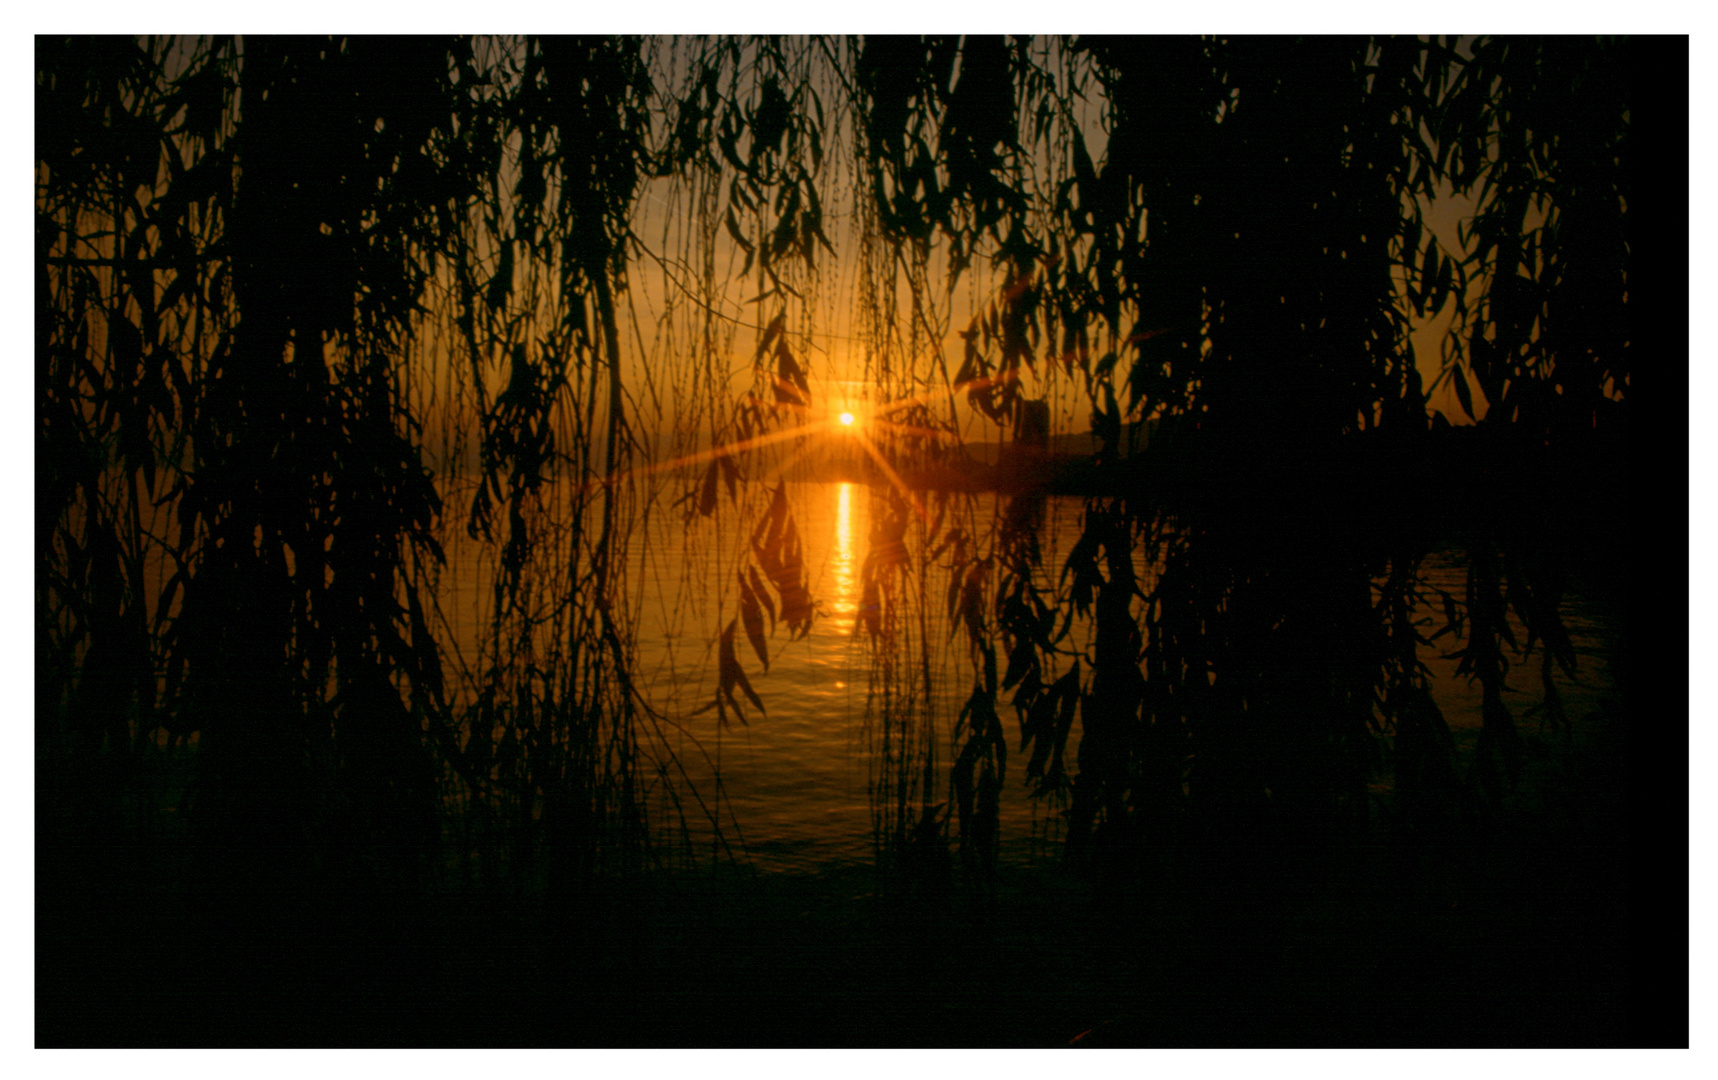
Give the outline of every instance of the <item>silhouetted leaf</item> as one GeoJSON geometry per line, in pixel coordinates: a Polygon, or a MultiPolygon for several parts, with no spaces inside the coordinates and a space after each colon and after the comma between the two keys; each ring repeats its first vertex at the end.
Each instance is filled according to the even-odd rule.
{"type": "Polygon", "coordinates": [[[759,341],[754,358],[754,363],[762,364],[765,357],[773,354],[775,346],[780,339],[784,332],[786,316],[785,312],[781,312],[772,318],[759,341]]]}
{"type": "Polygon", "coordinates": [[[699,488],[697,511],[700,516],[708,517],[713,514],[717,506],[718,478],[720,470],[717,461],[712,461],[705,469],[699,488]]]}
{"type": "Polygon", "coordinates": [[[737,486],[739,478],[738,469],[731,456],[725,449],[718,453],[716,464],[720,466],[725,483],[731,499],[738,499],[737,486]]]}
{"type": "Polygon", "coordinates": [[[776,609],[767,589],[763,583],[754,567],[748,566],[746,570],[752,594],[756,600],[762,604],[768,614],[772,632],[776,621],[776,609]]]}
{"type": "Polygon", "coordinates": [[[1021,640],[1010,653],[1009,662],[1005,672],[1002,685],[1003,689],[1010,689],[1037,666],[1037,655],[1029,641],[1021,640]]]}
{"type": "Polygon", "coordinates": [[[744,574],[739,575],[741,618],[750,642],[765,671],[769,670],[769,660],[763,627],[763,617],[758,597],[754,593],[744,574]]]}
{"type": "Polygon", "coordinates": [[[774,387],[775,396],[778,403],[802,407],[809,405],[809,386],[806,374],[793,357],[784,339],[777,343],[777,369],[774,387]]]}
{"type": "Polygon", "coordinates": [[[733,688],[737,686],[761,713],[766,712],[760,699],[751,686],[737,659],[734,648],[734,639],[737,621],[732,619],[719,637],[719,685],[722,693],[727,695],[729,704],[733,706],[742,723],[746,723],[744,713],[732,695],[733,688]]]}
{"type": "Polygon", "coordinates": [[[1470,419],[1475,419],[1470,388],[1467,381],[1465,369],[1458,364],[1453,370],[1452,381],[1456,395],[1461,406],[1470,419]]]}

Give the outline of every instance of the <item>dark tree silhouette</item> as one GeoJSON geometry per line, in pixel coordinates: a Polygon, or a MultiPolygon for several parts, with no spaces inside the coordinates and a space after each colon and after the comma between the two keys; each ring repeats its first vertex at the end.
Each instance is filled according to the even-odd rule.
{"type": "Polygon", "coordinates": [[[666,733],[701,715],[664,716],[640,690],[626,568],[665,485],[678,485],[689,538],[713,521],[741,542],[716,584],[714,736],[767,706],[746,672],[819,619],[786,485],[773,481],[822,415],[810,351],[832,317],[850,331],[877,414],[861,444],[875,485],[858,627],[872,658],[873,820],[884,866],[940,877],[952,842],[979,877],[996,868],[1001,794],[1012,781],[1066,814],[1066,844],[1076,863],[1136,875],[1165,836],[1358,838],[1383,774],[1415,836],[1518,783],[1528,750],[1502,695],[1515,667],[1536,660],[1544,717],[1563,724],[1558,684],[1577,672],[1561,602],[1615,535],[1629,397],[1630,103],[1625,42],[1578,38],[911,38],[41,38],[37,40],[36,636],[39,846],[50,858],[160,829],[167,800],[190,812],[208,869],[279,876],[421,872],[450,851],[572,887],[663,859],[700,817],[725,842],[721,793],[692,789],[666,733]],[[1477,758],[1458,761],[1420,650],[1441,638],[1484,694],[1477,758]],[[923,479],[959,465],[972,426],[1011,446],[1018,485],[994,506],[923,479]],[[442,574],[457,539],[487,595],[475,655],[455,647],[442,574]],[[1051,406],[1077,400],[1100,448],[1076,470],[1043,467],[1051,406]],[[1062,565],[1045,567],[1035,522],[1047,493],[1083,496],[1081,529],[1062,565]],[[1434,598],[1419,570],[1429,550],[1453,542],[1469,564],[1466,595],[1434,598]],[[930,704],[946,679],[964,688],[951,746],[930,704]],[[1415,356],[1415,333],[1448,320],[1439,365],[1415,356]],[[971,670],[937,671],[931,657],[952,634],[971,670]],[[1465,415],[1454,425],[1427,401],[1446,382],[1465,415]],[[1454,237],[1439,214],[1470,206],[1454,237]]]}

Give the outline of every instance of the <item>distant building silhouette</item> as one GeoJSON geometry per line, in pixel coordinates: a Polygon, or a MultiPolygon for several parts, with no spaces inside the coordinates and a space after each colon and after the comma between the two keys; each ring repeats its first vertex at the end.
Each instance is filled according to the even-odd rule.
{"type": "Polygon", "coordinates": [[[1016,426],[1012,443],[1005,448],[1001,456],[1001,464],[1005,467],[1019,467],[1037,464],[1045,461],[1049,454],[1050,440],[1050,412],[1048,403],[1040,399],[1021,402],[1020,417],[1016,426]]]}

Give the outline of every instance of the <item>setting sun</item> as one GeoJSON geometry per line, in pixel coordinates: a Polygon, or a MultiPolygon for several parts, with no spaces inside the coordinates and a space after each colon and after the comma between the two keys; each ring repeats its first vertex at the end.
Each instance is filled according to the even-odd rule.
{"type": "Polygon", "coordinates": [[[93,35],[34,36],[32,467],[35,1046],[439,1045],[800,1046],[1270,1046],[1691,1047],[1696,1029],[1683,845],[1655,851],[1664,820],[1680,842],[1682,776],[1630,783],[1668,715],[1641,698],[1633,630],[1674,645],[1684,623],[1634,619],[1635,584],[1661,584],[1632,493],[1632,372],[1644,339],[1675,366],[1684,291],[1678,231],[1667,254],[1633,240],[1686,209],[1679,124],[1692,35],[1455,34],[1113,34],[93,35]]]}

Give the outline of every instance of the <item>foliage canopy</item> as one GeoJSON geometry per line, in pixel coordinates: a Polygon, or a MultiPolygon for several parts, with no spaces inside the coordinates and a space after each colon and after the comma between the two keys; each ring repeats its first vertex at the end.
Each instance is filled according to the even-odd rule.
{"type": "Polygon", "coordinates": [[[743,521],[718,651],[718,721],[765,706],[746,675],[737,629],[767,667],[763,613],[800,636],[815,616],[788,496],[745,453],[791,439],[814,404],[814,341],[833,323],[899,426],[876,437],[880,468],[949,456],[973,427],[1005,435],[1051,404],[1102,441],[1079,540],[1046,589],[1025,495],[980,523],[974,501],[880,487],[864,581],[886,744],[873,791],[884,855],[906,851],[949,791],[965,856],[981,866],[994,850],[996,802],[1014,735],[1033,791],[1068,803],[1070,846],[1131,837],[1143,814],[1184,808],[1359,807],[1386,744],[1402,795],[1434,800],[1455,784],[1447,734],[1418,659],[1419,562],[1434,542],[1456,539],[1471,557],[1467,596],[1445,599],[1465,669],[1485,687],[1484,776],[1506,785],[1522,754],[1502,693],[1511,646],[1541,643],[1547,709],[1573,656],[1559,620],[1581,488],[1627,416],[1629,140],[1622,43],[1602,39],[453,38],[37,39],[37,656],[44,795],[66,794],[95,761],[118,808],[164,733],[199,736],[197,808],[217,836],[366,836],[363,858],[434,844],[443,794],[535,830],[568,873],[634,864],[649,849],[645,790],[678,767],[659,747],[666,725],[632,685],[635,627],[624,584],[628,546],[665,483],[685,485],[688,522],[736,511],[743,521]],[[934,563],[973,675],[945,779],[933,730],[908,693],[934,563]],[[436,615],[449,519],[492,554],[486,644],[450,674],[436,615]],[[1439,371],[1476,424],[1457,431],[1429,411],[1414,329],[1447,319],[1439,371]],[[1450,203],[1473,207],[1454,236],[1433,220],[1450,203]],[[1094,627],[1089,652],[1066,642],[1075,619],[1094,627]],[[703,453],[689,481],[665,464],[703,453]]]}

